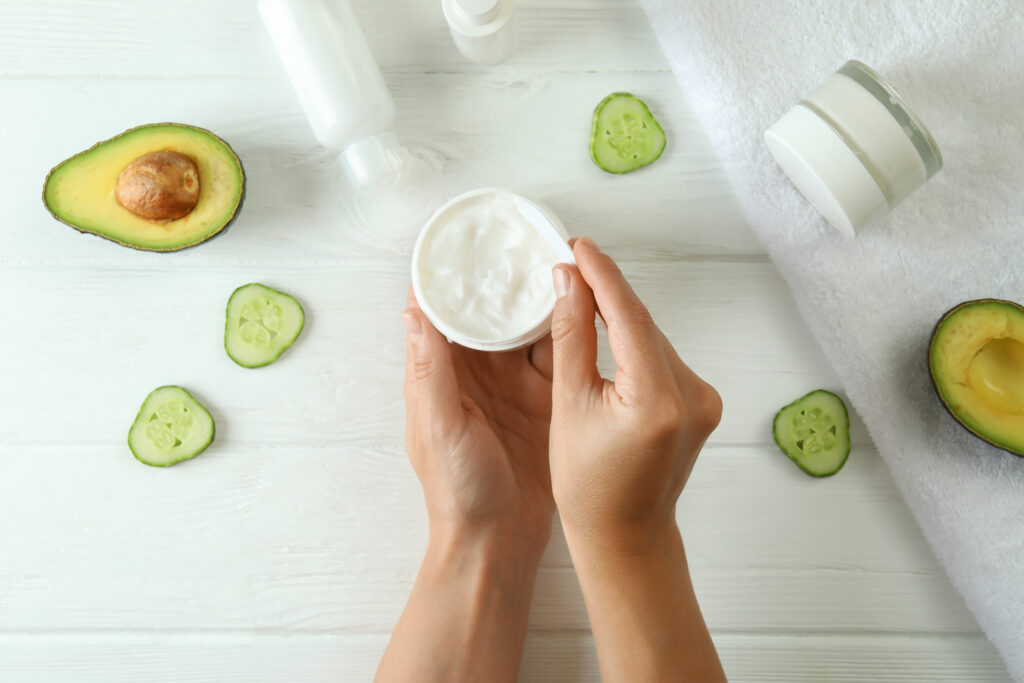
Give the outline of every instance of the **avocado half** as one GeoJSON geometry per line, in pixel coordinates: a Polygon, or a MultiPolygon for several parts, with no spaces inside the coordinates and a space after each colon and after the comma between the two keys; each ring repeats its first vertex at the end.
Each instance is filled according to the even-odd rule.
{"type": "Polygon", "coordinates": [[[228,144],[208,130],[180,123],[157,123],[136,127],[102,142],[64,161],[50,171],[44,184],[43,201],[50,213],[58,220],[81,232],[94,234],[135,249],[164,252],[175,251],[196,245],[222,232],[236,217],[244,199],[245,176],[241,161],[228,144]],[[121,205],[115,194],[122,171],[134,161],[159,151],[170,151],[191,159],[198,171],[199,181],[198,199],[187,214],[179,218],[161,221],[144,218],[121,205]]]}
{"type": "Polygon", "coordinates": [[[941,400],[952,416],[971,432],[991,444],[1020,456],[1024,456],[1024,306],[1005,300],[983,299],[962,303],[949,311],[937,322],[929,348],[929,366],[932,379],[941,400]]]}

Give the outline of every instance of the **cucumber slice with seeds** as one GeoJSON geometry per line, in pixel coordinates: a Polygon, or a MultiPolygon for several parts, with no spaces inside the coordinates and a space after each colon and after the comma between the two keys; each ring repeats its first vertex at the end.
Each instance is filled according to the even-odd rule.
{"type": "Polygon", "coordinates": [[[599,168],[610,173],[624,174],[649,164],[658,159],[666,146],[666,135],[644,102],[630,93],[618,92],[609,95],[597,105],[594,111],[590,144],[591,158],[599,168]]]}
{"type": "Polygon", "coordinates": [[[834,475],[844,466],[850,451],[849,417],[845,404],[836,394],[823,390],[815,390],[779,410],[775,417],[773,428],[774,438],[780,449],[798,465],[808,476],[823,477],[834,475]]]}
{"type": "Polygon", "coordinates": [[[274,362],[298,337],[304,326],[304,310],[297,300],[287,294],[258,283],[252,283],[237,288],[232,294],[227,303],[225,333],[225,349],[228,356],[238,365],[248,368],[258,368],[274,362]]]}
{"type": "Polygon", "coordinates": [[[208,447],[214,438],[215,426],[210,413],[185,389],[174,385],[158,387],[147,396],[128,434],[128,445],[135,458],[147,465],[158,467],[166,467],[197,456],[208,447]]]}

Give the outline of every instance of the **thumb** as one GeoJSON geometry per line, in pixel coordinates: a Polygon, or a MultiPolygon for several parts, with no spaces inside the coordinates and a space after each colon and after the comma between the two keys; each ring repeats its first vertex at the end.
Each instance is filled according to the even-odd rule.
{"type": "Polygon", "coordinates": [[[403,312],[402,318],[407,330],[407,356],[405,386],[407,409],[410,415],[419,414],[436,423],[446,423],[462,414],[461,395],[448,341],[433,326],[418,307],[410,307],[403,312]]]}
{"type": "Polygon", "coordinates": [[[555,406],[575,403],[580,396],[590,391],[602,381],[597,368],[597,334],[595,326],[595,301],[591,290],[576,267],[566,264],[558,264],[552,271],[555,292],[557,297],[552,319],[553,365],[553,401],[555,406]]]}

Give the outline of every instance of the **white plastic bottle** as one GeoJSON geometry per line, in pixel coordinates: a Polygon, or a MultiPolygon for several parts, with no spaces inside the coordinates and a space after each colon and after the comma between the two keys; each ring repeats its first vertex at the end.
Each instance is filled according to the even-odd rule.
{"type": "Polygon", "coordinates": [[[355,187],[360,211],[369,222],[379,219],[380,209],[386,209],[389,219],[403,219],[429,212],[433,207],[426,180],[428,175],[400,145],[394,132],[395,105],[367,41],[347,0],[258,0],[259,11],[315,136],[324,147],[337,153],[346,176],[355,187]]]}

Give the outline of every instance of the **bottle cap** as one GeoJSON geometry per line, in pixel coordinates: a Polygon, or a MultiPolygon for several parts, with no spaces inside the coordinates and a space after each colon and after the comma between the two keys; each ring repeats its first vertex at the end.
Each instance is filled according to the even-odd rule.
{"type": "Polygon", "coordinates": [[[454,7],[456,12],[463,20],[473,24],[484,24],[494,20],[499,15],[501,8],[501,0],[454,0],[454,7]]]}
{"type": "MultiPolygon", "coordinates": [[[[377,234],[415,236],[415,230],[434,210],[440,202],[439,169],[402,147],[393,132],[362,139],[346,148],[339,159],[352,189],[354,215],[368,231],[377,234]]],[[[402,248],[407,245],[393,245],[402,248]]]]}
{"type": "Polygon", "coordinates": [[[403,161],[400,146],[394,133],[385,133],[360,139],[347,146],[339,158],[347,177],[354,186],[373,185],[389,185],[394,183],[400,175],[403,161]]]}

